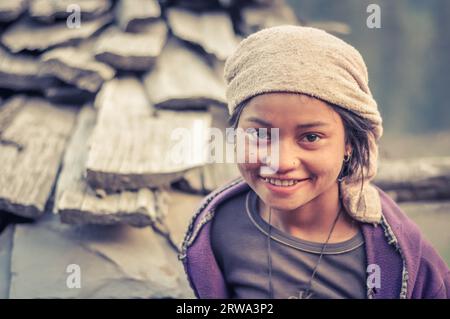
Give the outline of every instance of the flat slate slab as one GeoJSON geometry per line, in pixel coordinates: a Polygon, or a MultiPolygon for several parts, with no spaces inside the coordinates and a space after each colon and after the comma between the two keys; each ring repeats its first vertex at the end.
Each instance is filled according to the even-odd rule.
{"type": "Polygon", "coordinates": [[[95,60],[91,52],[79,48],[67,47],[54,49],[45,53],[41,57],[41,64],[39,72],[40,76],[53,76],[66,83],[71,84],[81,89],[95,94],[105,82],[113,78],[115,74],[115,70],[106,64],[95,60]]]}
{"type": "Polygon", "coordinates": [[[194,214],[200,205],[203,196],[193,194],[189,194],[171,189],[166,189],[165,192],[166,197],[165,198],[168,208],[168,213],[164,216],[163,224],[165,227],[167,237],[174,247],[181,251],[181,246],[188,228],[188,226],[194,214]]]}
{"type": "Polygon", "coordinates": [[[147,188],[143,188],[136,191],[126,191],[114,194],[100,196],[88,186],[85,177],[86,163],[89,146],[89,139],[96,123],[96,112],[92,106],[86,105],[80,112],[77,119],[77,124],[66,151],[56,189],[55,211],[60,215],[62,222],[73,224],[128,224],[138,227],[142,227],[151,225],[163,217],[167,211],[159,198],[161,192],[157,190],[153,191],[147,188]]]}
{"type": "Polygon", "coordinates": [[[42,220],[30,225],[17,225],[14,234],[11,268],[12,276],[10,287],[10,298],[193,298],[192,293],[189,289],[180,262],[176,262],[176,252],[165,239],[157,234],[150,228],[135,228],[125,225],[106,226],[92,225],[76,226],[61,224],[58,218],[52,214],[46,214],[42,220]],[[76,283],[75,276],[79,275],[80,287],[69,285],[76,283]]]}
{"type": "Polygon", "coordinates": [[[0,22],[5,23],[7,23],[16,20],[27,8],[27,0],[13,0],[15,1],[7,0],[0,0],[0,22]]]}
{"type": "Polygon", "coordinates": [[[12,24],[1,36],[1,41],[11,52],[16,53],[24,50],[31,51],[43,51],[57,46],[68,45],[76,43],[83,39],[86,39],[92,36],[104,26],[112,21],[113,16],[109,13],[96,19],[82,22],[79,28],[69,28],[65,22],[57,22],[49,25],[45,25],[35,22],[29,18],[22,18],[12,24]]]}
{"type": "Polygon", "coordinates": [[[134,77],[119,78],[105,84],[97,96],[95,105],[99,109],[96,126],[93,133],[87,163],[87,181],[95,189],[104,189],[108,191],[135,190],[145,187],[156,187],[167,185],[178,179],[189,170],[206,164],[206,143],[212,118],[208,112],[189,112],[159,111],[155,114],[153,109],[147,98],[142,84],[134,77]],[[187,136],[178,136],[178,132],[187,136]]]}
{"type": "Polygon", "coordinates": [[[51,23],[58,19],[63,19],[67,17],[77,10],[81,15],[81,20],[83,21],[95,18],[107,12],[111,7],[111,0],[79,0],[75,1],[71,0],[31,0],[29,7],[29,14],[32,18],[42,22],[51,23]]]}
{"type": "Polygon", "coordinates": [[[0,234],[0,299],[7,299],[9,296],[9,292],[11,277],[11,259],[13,240],[14,228],[15,226],[11,224],[6,227],[0,234]]]}
{"type": "Polygon", "coordinates": [[[135,32],[139,30],[142,26],[147,24],[148,22],[152,22],[159,19],[161,16],[161,9],[158,0],[119,0],[116,6],[116,14],[117,20],[119,25],[123,31],[135,32]]]}
{"type": "Polygon", "coordinates": [[[167,39],[167,35],[168,29],[164,21],[159,21],[148,25],[146,29],[142,29],[140,33],[136,33],[122,32],[119,28],[113,27],[102,33],[95,47],[95,58],[112,66],[117,69],[128,71],[148,71],[154,64],[156,59],[160,53],[167,39]]]}
{"type": "Polygon", "coordinates": [[[191,11],[178,8],[171,8],[167,10],[167,16],[170,27],[174,35],[180,39],[193,43],[202,47],[205,52],[220,60],[224,61],[231,54],[238,44],[238,38],[235,36],[232,23],[229,15],[223,11],[218,11],[202,13],[196,13],[191,11]]]}
{"type": "Polygon", "coordinates": [[[224,83],[220,79],[211,66],[205,61],[201,55],[188,48],[179,41],[172,38],[167,43],[157,61],[153,69],[144,76],[144,82],[146,90],[152,103],[157,107],[162,107],[178,109],[191,108],[199,107],[203,108],[209,105],[214,104],[222,106],[226,106],[225,88],[224,83]]]}
{"type": "Polygon", "coordinates": [[[4,88],[12,90],[23,90],[38,91],[52,83],[51,79],[47,77],[43,77],[39,76],[39,60],[36,58],[28,55],[20,54],[12,54],[0,47],[0,88],[4,88]]]}
{"type": "MultiPolygon", "coordinates": [[[[0,186],[0,209],[25,217],[36,218],[42,215],[56,179],[58,170],[67,141],[73,128],[76,116],[76,110],[70,107],[57,106],[39,98],[29,98],[24,100],[20,110],[1,133],[0,138],[0,186]]],[[[14,98],[6,103],[16,103],[14,98]]]]}

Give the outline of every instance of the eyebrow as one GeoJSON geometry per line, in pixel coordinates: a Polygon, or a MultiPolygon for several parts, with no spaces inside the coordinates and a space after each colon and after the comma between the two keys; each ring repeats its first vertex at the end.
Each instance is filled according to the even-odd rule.
{"type": "MultiPolygon", "coordinates": [[[[301,129],[324,126],[328,126],[331,124],[324,122],[319,121],[316,121],[312,122],[299,124],[295,127],[298,129],[301,129]]],[[[250,117],[246,119],[248,121],[257,123],[265,126],[272,127],[272,124],[256,117],[250,117]]]]}

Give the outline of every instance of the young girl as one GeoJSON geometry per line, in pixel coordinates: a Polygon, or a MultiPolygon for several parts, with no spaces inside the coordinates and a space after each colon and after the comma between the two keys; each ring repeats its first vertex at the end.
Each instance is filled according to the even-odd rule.
{"type": "Polygon", "coordinates": [[[281,26],[262,30],[243,40],[224,66],[231,125],[245,132],[245,162],[237,164],[242,176],[207,196],[193,218],[183,244],[182,260],[190,283],[197,297],[202,298],[450,298],[450,274],[447,266],[421,234],[418,228],[382,190],[370,183],[376,173],[378,148],[377,143],[382,134],[382,120],[369,88],[367,69],[359,52],[347,43],[321,30],[296,26],[281,26]],[[257,157],[257,162],[249,162],[248,145],[277,145],[277,153],[257,157]]]}

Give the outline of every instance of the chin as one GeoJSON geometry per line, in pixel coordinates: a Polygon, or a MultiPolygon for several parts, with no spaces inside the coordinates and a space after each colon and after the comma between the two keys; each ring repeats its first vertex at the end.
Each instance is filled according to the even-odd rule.
{"type": "Polygon", "coordinates": [[[278,196],[272,193],[266,189],[264,185],[257,183],[256,187],[252,187],[258,195],[261,200],[267,205],[275,209],[285,211],[289,211],[294,210],[304,205],[311,201],[314,197],[314,195],[307,191],[297,192],[288,196],[278,196]]]}

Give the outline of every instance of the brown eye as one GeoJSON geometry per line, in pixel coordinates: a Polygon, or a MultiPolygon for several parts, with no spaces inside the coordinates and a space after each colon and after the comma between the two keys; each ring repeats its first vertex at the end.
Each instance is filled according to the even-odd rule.
{"type": "Polygon", "coordinates": [[[317,134],[309,134],[305,135],[303,139],[306,139],[306,142],[312,143],[317,141],[321,139],[320,138],[317,134]]]}

